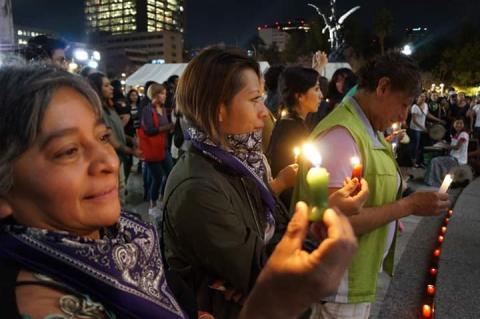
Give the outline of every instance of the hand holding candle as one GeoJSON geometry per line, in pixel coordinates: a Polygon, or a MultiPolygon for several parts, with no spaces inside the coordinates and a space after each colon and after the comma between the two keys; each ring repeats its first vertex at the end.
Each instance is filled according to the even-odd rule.
{"type": "Polygon", "coordinates": [[[319,221],[322,219],[324,211],[328,208],[328,192],[329,174],[325,168],[320,167],[321,161],[321,157],[318,151],[310,144],[306,144],[303,151],[305,155],[312,163],[315,167],[310,168],[306,176],[306,180],[308,187],[309,199],[309,203],[312,208],[309,214],[309,221],[319,221]]]}

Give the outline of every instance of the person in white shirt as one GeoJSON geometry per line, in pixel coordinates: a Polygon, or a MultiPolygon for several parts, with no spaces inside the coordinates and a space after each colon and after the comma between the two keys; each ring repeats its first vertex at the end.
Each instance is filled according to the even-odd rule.
{"type": "Polygon", "coordinates": [[[470,119],[470,128],[473,132],[474,137],[478,139],[479,137],[480,139],[480,96],[477,96],[475,105],[472,108],[467,114],[470,119]]]}
{"type": "Polygon", "coordinates": [[[445,175],[454,167],[461,165],[466,165],[468,161],[468,154],[469,134],[464,130],[465,126],[465,120],[461,117],[454,120],[453,126],[455,130],[455,133],[452,137],[451,144],[446,147],[450,150],[449,156],[442,156],[433,158],[425,176],[425,183],[432,186],[440,186],[445,175]]]}
{"type": "Polygon", "coordinates": [[[445,124],[445,122],[434,116],[428,113],[428,106],[426,102],[425,103],[426,97],[424,92],[417,97],[416,102],[412,107],[410,112],[412,116],[409,127],[410,128],[409,135],[411,139],[411,151],[412,161],[415,167],[422,166],[421,160],[421,156],[423,151],[423,146],[421,142],[422,133],[427,132],[426,123],[427,118],[434,121],[445,124]]]}

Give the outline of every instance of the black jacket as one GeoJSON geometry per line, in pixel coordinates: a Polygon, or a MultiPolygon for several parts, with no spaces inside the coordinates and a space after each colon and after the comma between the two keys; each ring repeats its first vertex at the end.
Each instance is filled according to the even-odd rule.
{"type": "Polygon", "coordinates": [[[246,296],[252,287],[269,254],[284,232],[289,219],[288,212],[279,202],[273,216],[276,221],[276,230],[274,236],[266,246],[263,237],[266,220],[259,190],[253,181],[248,177],[238,175],[224,166],[191,148],[178,162],[170,174],[166,185],[163,233],[166,257],[169,268],[179,274],[194,291],[197,299],[198,309],[209,312],[217,318],[236,318],[241,308],[237,303],[226,301],[223,294],[208,287],[215,280],[224,280],[227,286],[232,287],[246,296]]]}

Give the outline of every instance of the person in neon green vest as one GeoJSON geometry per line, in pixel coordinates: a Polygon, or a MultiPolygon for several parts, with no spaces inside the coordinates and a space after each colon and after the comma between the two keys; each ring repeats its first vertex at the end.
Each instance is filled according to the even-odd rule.
{"type": "MultiPolygon", "coordinates": [[[[311,134],[309,139],[316,144],[323,157],[322,165],[330,172],[329,192],[333,193],[341,187],[344,179],[350,176],[352,168],[350,161],[354,155],[360,158],[364,168],[364,178],[368,182],[370,193],[369,199],[356,215],[348,216],[359,242],[359,248],[350,267],[345,273],[337,290],[336,294],[324,299],[324,303],[315,305],[311,319],[328,318],[369,318],[371,304],[375,299],[378,272],[384,269],[391,273],[393,266],[393,253],[395,244],[396,220],[409,215],[435,216],[449,207],[448,195],[434,192],[418,192],[401,199],[401,179],[391,146],[385,141],[381,132],[388,128],[395,122],[402,122],[406,119],[409,107],[421,89],[421,78],[417,67],[411,59],[399,53],[389,53],[366,64],[359,72],[358,91],[351,97],[345,98],[333,112],[320,122],[311,134]]],[[[301,165],[292,201],[307,200],[306,195],[305,175],[308,168],[301,165]]]]}

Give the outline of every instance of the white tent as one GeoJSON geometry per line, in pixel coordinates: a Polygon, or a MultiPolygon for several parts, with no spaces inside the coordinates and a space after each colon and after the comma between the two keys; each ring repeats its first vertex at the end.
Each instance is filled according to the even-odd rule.
{"type": "MultiPolygon", "coordinates": [[[[146,64],[144,65],[126,79],[126,85],[131,86],[143,86],[148,81],[154,81],[158,83],[162,83],[166,81],[171,75],[181,75],[185,69],[187,65],[186,63],[173,63],[171,64],[146,64]]],[[[262,73],[266,71],[269,67],[268,62],[263,61],[259,62],[262,73]]]]}
{"type": "Polygon", "coordinates": [[[325,68],[321,75],[326,77],[330,81],[333,75],[336,70],[342,68],[346,68],[351,69],[351,67],[349,63],[343,62],[329,62],[325,67],[325,68]]]}

